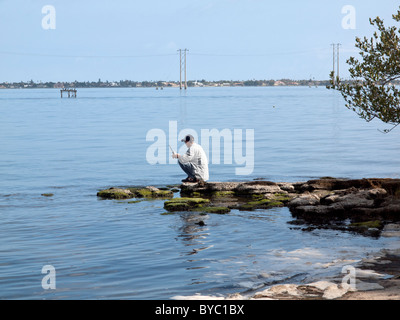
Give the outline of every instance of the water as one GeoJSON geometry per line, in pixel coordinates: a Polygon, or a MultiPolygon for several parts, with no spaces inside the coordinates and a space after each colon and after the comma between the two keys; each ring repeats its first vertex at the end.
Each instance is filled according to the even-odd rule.
{"type": "Polygon", "coordinates": [[[235,161],[231,164],[210,164],[210,172],[212,181],[249,180],[260,177],[274,181],[304,181],[315,177],[328,176],[355,178],[370,177],[399,177],[400,148],[399,129],[386,136],[376,130],[388,128],[378,122],[367,123],[345,108],[340,95],[324,88],[279,88],[193,88],[181,93],[176,89],[78,89],[78,99],[59,99],[59,90],[0,90],[0,299],[168,299],[178,295],[225,295],[236,292],[245,293],[275,282],[304,282],[340,272],[342,266],[361,259],[367,252],[398,246],[397,240],[384,238],[374,239],[348,233],[329,230],[301,231],[286,222],[293,220],[287,208],[241,212],[234,210],[229,214],[200,216],[194,213],[164,215],[163,201],[158,200],[129,204],[125,201],[100,200],[95,195],[100,188],[123,185],[161,185],[178,183],[184,177],[177,165],[150,165],[146,160],[146,150],[153,142],[145,140],[150,129],[163,129],[168,138],[170,121],[176,121],[179,129],[190,128],[200,133],[201,129],[255,129],[255,153],[254,170],[250,176],[235,176],[235,168],[240,167],[235,161]],[[56,290],[43,290],[41,283],[44,276],[41,272],[44,265],[52,265],[56,270],[56,290]],[[53,193],[54,197],[42,197],[42,193],[53,193]],[[195,224],[204,219],[205,227],[195,224]]]}

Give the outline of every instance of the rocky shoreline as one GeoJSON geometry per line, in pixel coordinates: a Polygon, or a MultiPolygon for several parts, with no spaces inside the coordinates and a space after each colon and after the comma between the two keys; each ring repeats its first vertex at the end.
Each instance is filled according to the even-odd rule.
{"type": "MultiPolygon", "coordinates": [[[[225,297],[196,295],[192,296],[176,296],[172,299],[179,300],[400,300],[400,249],[393,250],[383,250],[360,261],[352,266],[353,278],[344,278],[349,277],[350,273],[344,274],[337,274],[327,279],[305,284],[281,284],[270,286],[261,291],[246,295],[235,293],[225,297]]],[[[349,266],[345,266],[347,271],[349,266]]]]}
{"type": "Polygon", "coordinates": [[[382,250],[375,254],[370,256],[351,266],[354,268],[350,271],[348,266],[346,266],[346,273],[334,275],[331,278],[307,284],[288,284],[273,286],[248,297],[250,299],[283,300],[384,300],[400,300],[400,248],[393,250],[382,250]],[[349,278],[352,271],[352,279],[349,278]]]}
{"type": "Polygon", "coordinates": [[[103,199],[165,199],[164,208],[169,212],[196,211],[208,213],[225,214],[234,209],[248,211],[278,207],[288,207],[294,219],[290,223],[295,228],[300,225],[311,230],[315,228],[330,228],[358,232],[372,236],[380,236],[387,225],[400,222],[400,179],[338,179],[328,178],[293,183],[283,182],[273,182],[261,180],[242,182],[226,182],[184,183],[180,185],[166,186],[157,188],[153,186],[141,187],[123,187],[106,189],[98,192],[97,196],[103,199]],[[180,191],[180,197],[174,196],[180,191]]]}
{"type": "MultiPolygon", "coordinates": [[[[400,237],[400,179],[337,179],[328,177],[319,179],[293,183],[258,180],[243,182],[226,182],[184,183],[180,185],[157,187],[152,186],[142,187],[122,187],[100,190],[96,195],[102,199],[139,199],[134,202],[146,199],[163,199],[166,212],[171,215],[176,212],[193,211],[203,214],[226,214],[233,210],[250,211],[260,209],[266,210],[277,207],[288,207],[294,220],[288,222],[292,228],[300,228],[305,231],[324,228],[360,233],[366,236],[377,237],[400,237]]],[[[342,282],[343,274],[330,279],[304,285],[288,284],[273,286],[247,297],[236,294],[226,299],[281,299],[298,300],[321,299],[367,300],[376,299],[400,299],[400,250],[384,250],[377,256],[362,261],[355,266],[357,283],[356,289],[342,282]]]]}

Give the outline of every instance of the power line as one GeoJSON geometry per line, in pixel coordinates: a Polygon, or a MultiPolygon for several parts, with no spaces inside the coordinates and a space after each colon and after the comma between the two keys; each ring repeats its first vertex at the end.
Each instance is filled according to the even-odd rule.
{"type": "MultiPolygon", "coordinates": [[[[5,51],[0,51],[0,55],[30,56],[44,57],[65,58],[112,58],[110,59],[119,58],[148,58],[155,57],[174,56],[177,55],[173,53],[167,54],[149,54],[127,55],[73,55],[59,54],[37,53],[27,52],[5,51]]],[[[193,52],[189,54],[192,56],[198,56],[231,57],[258,57],[280,55],[287,55],[306,54],[318,51],[326,51],[326,48],[316,48],[314,49],[305,50],[299,51],[285,51],[279,52],[257,53],[241,54],[235,53],[231,53],[193,52]]]]}
{"type": "Polygon", "coordinates": [[[157,57],[172,56],[176,56],[176,54],[157,54],[135,55],[76,55],[52,54],[32,53],[12,52],[4,51],[0,51],[0,55],[6,55],[27,56],[49,57],[60,58],[138,58],[157,57]]]}
{"type": "Polygon", "coordinates": [[[306,50],[300,51],[287,51],[279,52],[259,53],[239,54],[227,53],[229,54],[222,53],[224,54],[212,53],[207,53],[193,52],[189,54],[192,56],[205,56],[226,57],[261,57],[265,56],[284,55],[288,55],[305,54],[312,53],[316,51],[326,51],[326,48],[317,48],[315,49],[306,50]]]}

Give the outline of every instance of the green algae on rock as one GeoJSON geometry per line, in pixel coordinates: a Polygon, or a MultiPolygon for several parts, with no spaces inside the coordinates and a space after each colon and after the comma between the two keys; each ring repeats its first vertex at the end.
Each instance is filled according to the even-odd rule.
{"type": "Polygon", "coordinates": [[[118,199],[116,200],[125,199],[129,199],[134,198],[134,196],[130,191],[126,189],[116,188],[112,188],[108,189],[102,190],[97,193],[97,196],[104,199],[118,199]]]}
{"type": "Polygon", "coordinates": [[[267,209],[275,207],[283,207],[284,203],[283,202],[269,199],[265,199],[257,201],[252,201],[245,204],[240,205],[236,208],[242,211],[250,211],[258,209],[267,209]]]}
{"type": "Polygon", "coordinates": [[[170,200],[169,200],[164,203],[164,208],[168,211],[172,212],[173,211],[192,211],[203,206],[204,204],[208,204],[211,200],[200,198],[175,198],[170,200]]]}
{"type": "Polygon", "coordinates": [[[307,224],[314,224],[325,227],[340,228],[368,233],[381,231],[386,223],[400,221],[400,179],[381,179],[377,178],[361,179],[337,179],[330,177],[302,182],[272,182],[268,181],[232,182],[183,183],[178,190],[178,185],[169,185],[160,188],[150,187],[134,187],[112,188],[98,192],[98,196],[105,199],[128,199],[132,198],[153,199],[168,199],[163,206],[168,212],[187,211],[196,211],[202,214],[217,212],[226,212],[230,209],[249,211],[260,209],[270,209],[276,207],[288,207],[293,217],[303,221],[307,224]],[[356,225],[361,221],[381,221],[383,226],[370,225],[356,225]],[[174,198],[174,192],[180,191],[180,197],[188,198],[174,198]],[[343,223],[347,218],[351,221],[352,225],[343,223]]]}
{"type": "Polygon", "coordinates": [[[205,207],[198,209],[201,211],[206,213],[217,214],[225,214],[230,212],[230,208],[221,206],[215,207],[209,206],[211,207],[205,207]]]}
{"type": "Polygon", "coordinates": [[[150,187],[129,187],[124,189],[120,188],[113,188],[102,190],[97,193],[97,196],[106,199],[116,199],[120,200],[120,199],[143,198],[173,198],[173,192],[169,190],[161,190],[157,188],[149,186],[150,187]]]}
{"type": "Polygon", "coordinates": [[[127,190],[134,194],[134,197],[139,198],[172,198],[174,193],[170,190],[161,189],[150,186],[148,187],[143,188],[137,187],[128,187],[127,190]]]}
{"type": "Polygon", "coordinates": [[[383,224],[382,221],[378,220],[373,220],[375,221],[358,222],[352,223],[348,226],[350,227],[366,229],[376,228],[374,229],[381,229],[383,228],[383,224]]]}
{"type": "Polygon", "coordinates": [[[233,191],[215,191],[210,195],[214,198],[220,198],[231,197],[235,196],[235,192],[233,191]]]}
{"type": "Polygon", "coordinates": [[[55,195],[52,193],[44,193],[40,195],[46,197],[51,197],[55,195]]]}

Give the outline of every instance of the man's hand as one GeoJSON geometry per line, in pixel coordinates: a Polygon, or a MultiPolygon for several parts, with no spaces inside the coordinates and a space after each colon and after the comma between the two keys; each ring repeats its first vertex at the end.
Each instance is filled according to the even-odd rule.
{"type": "Polygon", "coordinates": [[[172,153],[172,158],[177,159],[179,158],[179,154],[178,153],[174,153],[173,155],[172,153]]]}

